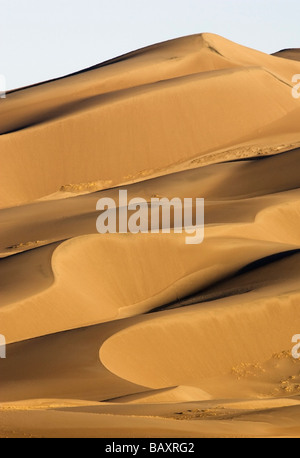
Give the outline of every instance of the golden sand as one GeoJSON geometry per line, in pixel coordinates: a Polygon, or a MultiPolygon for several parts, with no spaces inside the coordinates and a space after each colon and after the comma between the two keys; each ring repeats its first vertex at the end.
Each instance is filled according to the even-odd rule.
{"type": "Polygon", "coordinates": [[[238,45],[216,35],[202,34],[155,45],[74,75],[8,93],[0,102],[0,331],[7,339],[7,359],[0,359],[0,437],[300,437],[300,363],[291,357],[292,337],[300,332],[300,130],[300,100],[292,97],[292,76],[300,73],[299,51],[288,51],[273,57],[238,45]],[[140,196],[148,201],[153,197],[205,198],[205,240],[202,245],[186,246],[183,234],[96,234],[96,202],[103,197],[116,198],[121,185],[126,187],[129,197],[140,196]]]}

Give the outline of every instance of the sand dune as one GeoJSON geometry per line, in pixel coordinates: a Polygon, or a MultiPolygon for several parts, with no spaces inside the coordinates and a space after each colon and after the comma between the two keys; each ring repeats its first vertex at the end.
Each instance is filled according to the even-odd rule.
{"type": "MultiPolygon", "coordinates": [[[[66,185],[99,181],[108,181],[116,184],[136,178],[141,175],[145,177],[188,159],[224,148],[229,148],[246,140],[260,137],[259,131],[300,106],[291,96],[291,76],[300,72],[298,63],[285,61],[234,44],[218,36],[205,34],[162,44],[125,57],[118,62],[52,82],[10,93],[0,106],[0,123],[1,129],[0,147],[2,152],[0,165],[2,189],[0,205],[6,207],[31,201],[56,192],[66,185]]],[[[286,133],[284,128],[275,130],[277,137],[286,133]]]]}
{"type": "Polygon", "coordinates": [[[273,54],[273,56],[274,56],[291,60],[300,61],[300,49],[285,49],[273,54]]]}
{"type": "Polygon", "coordinates": [[[0,102],[0,228],[0,331],[7,339],[7,359],[0,359],[0,437],[300,437],[299,411],[300,379],[299,362],[291,357],[292,337],[300,333],[299,288],[300,256],[299,210],[300,196],[300,101],[292,97],[292,76],[300,73],[298,50],[286,50],[271,56],[236,44],[213,34],[202,34],[158,44],[59,79],[9,92],[0,102]],[[205,237],[202,245],[185,245],[185,234],[176,234],[172,217],[170,234],[98,234],[96,230],[96,202],[104,196],[118,200],[119,189],[127,189],[129,198],[142,197],[149,203],[153,197],[205,198],[205,237]]]}
{"type": "Polygon", "coordinates": [[[187,402],[207,400],[211,397],[205,392],[197,388],[189,386],[179,386],[159,390],[155,390],[139,394],[117,398],[114,400],[110,400],[118,404],[123,402],[125,404],[159,404],[172,403],[187,402]]]}

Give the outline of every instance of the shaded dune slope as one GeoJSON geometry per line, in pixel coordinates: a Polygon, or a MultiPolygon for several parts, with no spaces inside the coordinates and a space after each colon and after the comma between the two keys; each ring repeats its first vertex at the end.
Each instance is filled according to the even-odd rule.
{"type": "Polygon", "coordinates": [[[292,49],[285,49],[280,51],[273,54],[271,55],[278,57],[291,60],[300,61],[300,49],[296,48],[292,49]]]}
{"type": "MultiPolygon", "coordinates": [[[[178,163],[219,150],[228,149],[254,138],[263,140],[266,127],[299,109],[299,104],[291,96],[291,74],[300,73],[300,63],[287,61],[236,45],[218,36],[206,34],[176,40],[142,50],[137,53],[102,67],[55,81],[9,93],[0,105],[0,151],[0,177],[2,188],[0,206],[5,207],[30,201],[59,191],[64,185],[110,181],[114,185],[142,176],[150,176],[178,163]]],[[[287,131],[284,125],[275,131],[279,145],[287,131]]],[[[289,141],[295,141],[296,131],[289,141]]]]}
{"type": "Polygon", "coordinates": [[[129,196],[140,195],[148,200],[154,195],[173,197],[180,186],[180,197],[201,195],[206,198],[206,223],[205,240],[202,245],[189,247],[185,245],[185,234],[145,235],[96,235],[96,202],[100,196],[116,197],[118,189],[64,200],[43,202],[2,211],[3,221],[12,221],[13,229],[9,224],[3,234],[2,260],[0,266],[5,274],[2,281],[5,286],[1,300],[0,316],[3,330],[9,342],[60,331],[148,311],[206,288],[258,259],[299,248],[298,219],[298,207],[300,198],[297,165],[299,158],[298,149],[289,152],[262,159],[215,165],[154,179],[128,188],[129,196]],[[20,273],[23,263],[39,265],[39,277],[31,267],[30,274],[34,277],[22,279],[31,293],[26,293],[26,287],[21,289],[23,296],[15,291],[15,284],[20,282],[20,273]],[[27,224],[27,232],[24,224],[32,211],[32,226],[27,224]],[[229,188],[232,181],[236,182],[235,189],[229,188]],[[53,219],[56,214],[55,228],[51,225],[53,219]],[[50,266],[48,253],[52,253],[50,266]],[[48,317],[47,322],[42,319],[43,315],[48,317]],[[252,184],[253,174],[257,180],[252,184]],[[36,226],[36,221],[44,222],[36,226]]]}
{"type": "Polygon", "coordinates": [[[300,435],[299,412],[300,375],[299,362],[291,358],[291,337],[300,332],[300,234],[299,229],[300,209],[300,105],[292,96],[291,76],[300,72],[300,63],[285,52],[273,57],[235,44],[216,35],[202,34],[155,45],[60,79],[10,92],[0,105],[0,331],[7,339],[7,359],[0,359],[0,437],[12,437],[23,431],[24,435],[76,436],[80,430],[87,437],[139,436],[154,435],[207,437],[286,436],[300,435]],[[185,234],[175,234],[173,217],[170,234],[96,234],[96,202],[104,196],[118,200],[119,189],[127,189],[129,198],[140,196],[150,204],[151,197],[205,197],[205,238],[202,245],[185,245],[185,234]]]}

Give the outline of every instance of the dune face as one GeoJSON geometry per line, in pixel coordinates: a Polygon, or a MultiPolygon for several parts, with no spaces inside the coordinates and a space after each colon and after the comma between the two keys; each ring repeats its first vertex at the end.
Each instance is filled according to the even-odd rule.
{"type": "Polygon", "coordinates": [[[165,174],[169,168],[181,163],[242,144],[252,143],[254,138],[260,145],[276,147],[286,140],[285,133],[290,133],[289,139],[292,143],[298,138],[284,125],[276,130],[271,146],[264,129],[299,108],[298,102],[290,97],[291,75],[299,73],[299,64],[279,60],[240,46],[214,35],[205,34],[173,41],[145,49],[106,65],[62,79],[10,93],[0,106],[0,146],[1,150],[0,179],[2,186],[0,207],[8,207],[26,203],[57,192],[70,184],[89,190],[92,182],[99,186],[107,181],[114,185],[158,174],[165,174]]]}
{"type": "Polygon", "coordinates": [[[274,56],[291,60],[300,61],[300,49],[296,49],[298,48],[294,49],[288,49],[282,50],[278,52],[273,54],[273,56],[274,56]]]}
{"type": "Polygon", "coordinates": [[[158,44],[60,79],[9,92],[0,102],[0,334],[6,341],[6,358],[0,358],[0,437],[300,437],[300,362],[292,356],[293,336],[300,335],[300,206],[300,101],[292,96],[292,77],[300,73],[299,50],[286,50],[271,56],[240,46],[216,35],[202,34],[158,44]],[[152,198],[205,198],[205,238],[201,245],[186,245],[185,234],[177,234],[172,219],[170,234],[122,233],[99,235],[96,229],[98,199],[118,199],[119,190],[126,190],[130,199],[138,197],[150,202],[152,198]]]}

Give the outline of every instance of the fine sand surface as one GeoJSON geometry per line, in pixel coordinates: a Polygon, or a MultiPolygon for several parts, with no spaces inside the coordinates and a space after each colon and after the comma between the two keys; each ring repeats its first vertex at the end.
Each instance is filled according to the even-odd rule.
{"type": "Polygon", "coordinates": [[[300,101],[292,96],[293,76],[300,73],[299,50],[286,50],[271,56],[240,46],[214,34],[201,34],[155,45],[60,79],[9,92],[0,102],[0,332],[7,340],[7,359],[0,359],[0,437],[300,437],[300,362],[292,358],[292,337],[300,332],[300,101]],[[96,203],[102,196],[118,200],[119,189],[127,189],[129,198],[205,198],[205,239],[201,245],[186,245],[185,234],[176,234],[173,218],[170,234],[98,234],[96,203]]]}

